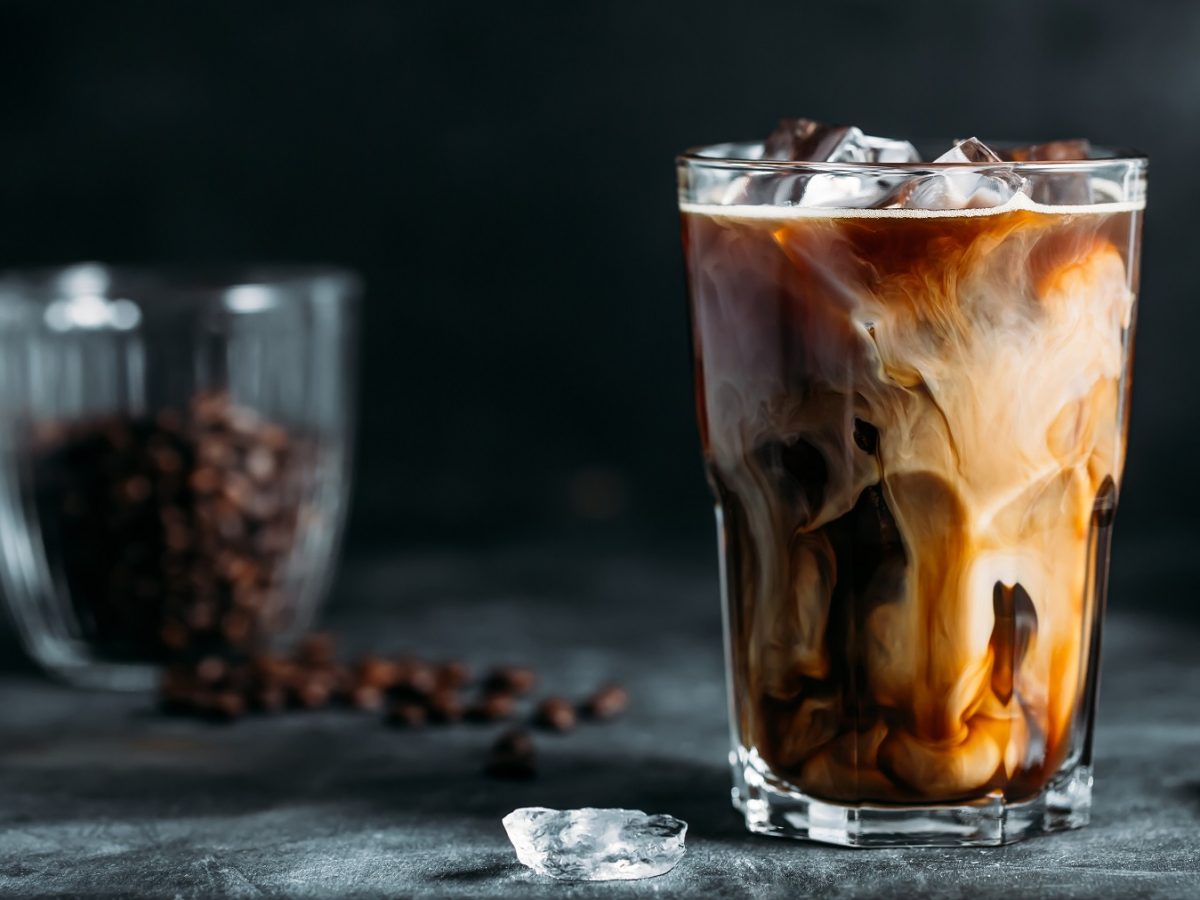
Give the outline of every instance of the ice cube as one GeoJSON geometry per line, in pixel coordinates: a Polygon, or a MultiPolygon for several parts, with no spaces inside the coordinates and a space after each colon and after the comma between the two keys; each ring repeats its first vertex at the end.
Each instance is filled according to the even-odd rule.
{"type": "Polygon", "coordinates": [[[981,165],[996,165],[995,169],[982,171],[970,170],[959,172],[948,170],[914,178],[906,182],[884,200],[881,207],[938,210],[994,207],[1004,205],[1024,186],[1024,179],[1005,167],[1005,163],[997,154],[976,138],[972,137],[956,143],[954,147],[936,159],[934,163],[955,163],[981,165]]]}
{"type": "Polygon", "coordinates": [[[769,135],[764,143],[764,158],[777,160],[800,161],[838,161],[854,147],[856,138],[862,138],[862,131],[852,126],[839,126],[829,125],[805,118],[781,120],[775,130],[769,135]]]}
{"type": "Polygon", "coordinates": [[[863,135],[859,144],[866,156],[865,162],[894,164],[920,162],[920,156],[914,145],[907,141],[890,139],[869,135],[863,135]]]}
{"type": "MultiPolygon", "coordinates": [[[[808,119],[783,119],[764,143],[764,159],[806,162],[860,163],[872,164],[913,162],[919,160],[918,152],[909,142],[867,135],[855,126],[828,125],[808,119]]],[[[896,187],[897,177],[864,171],[840,173],[802,173],[775,178],[769,200],[775,204],[827,207],[869,207],[896,187]]]]}
{"type": "Polygon", "coordinates": [[[516,809],[501,820],[520,861],[539,874],[563,880],[582,881],[629,880],[653,877],[669,872],[683,856],[687,823],[668,815],[650,815],[638,810],[589,808],[566,810],[533,807],[516,809]]]}
{"type": "Polygon", "coordinates": [[[819,162],[903,163],[920,161],[919,154],[910,142],[866,135],[858,127],[829,125],[804,118],[782,120],[764,143],[764,158],[779,160],[819,162]]]}
{"type": "Polygon", "coordinates": [[[987,163],[998,163],[1002,161],[1000,156],[976,138],[972,137],[957,142],[954,147],[937,158],[935,162],[949,162],[982,164],[987,163]]]}

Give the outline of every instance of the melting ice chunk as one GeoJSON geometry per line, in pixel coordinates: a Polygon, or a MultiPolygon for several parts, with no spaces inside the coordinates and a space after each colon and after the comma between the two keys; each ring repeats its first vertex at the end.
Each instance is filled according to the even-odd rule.
{"type": "Polygon", "coordinates": [[[855,127],[829,125],[805,118],[782,120],[764,143],[764,158],[776,160],[805,161],[842,161],[853,148],[856,136],[861,138],[862,132],[855,127]]]}
{"type": "MultiPolygon", "coordinates": [[[[916,162],[920,156],[910,142],[866,135],[857,127],[825,124],[811,119],[783,119],[764,143],[763,158],[771,160],[804,162],[859,163],[871,164],[916,162]]],[[[895,187],[896,177],[868,172],[852,172],[842,173],[806,172],[780,177],[771,182],[771,189],[764,199],[777,204],[829,207],[869,207],[895,187]]]]}
{"type": "Polygon", "coordinates": [[[919,161],[920,157],[913,145],[906,141],[866,135],[858,127],[829,125],[813,120],[801,118],[782,120],[764,143],[764,157],[768,159],[817,162],[903,163],[919,161]]]}
{"type": "Polygon", "coordinates": [[[683,856],[687,823],[668,815],[649,815],[639,810],[587,808],[564,811],[532,806],[518,809],[504,817],[503,824],[520,862],[542,875],[564,880],[584,881],[627,880],[653,877],[669,872],[683,856]]]}
{"type": "Polygon", "coordinates": [[[936,162],[981,163],[1001,163],[1001,157],[976,138],[972,137],[956,143],[954,147],[937,158],[936,162]]]}
{"type": "Polygon", "coordinates": [[[933,162],[971,164],[979,166],[997,165],[993,170],[967,170],[960,172],[949,170],[915,178],[903,184],[880,205],[891,208],[895,207],[936,210],[997,207],[1004,205],[1024,186],[1024,180],[1013,171],[1005,169],[1005,163],[997,154],[977,139],[973,137],[958,142],[933,162]]]}

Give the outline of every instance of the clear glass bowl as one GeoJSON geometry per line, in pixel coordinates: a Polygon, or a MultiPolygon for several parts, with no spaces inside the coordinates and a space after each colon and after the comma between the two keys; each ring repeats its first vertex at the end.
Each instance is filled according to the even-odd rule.
{"type": "Polygon", "coordinates": [[[46,669],[77,684],[136,690],[153,684],[159,664],[213,653],[235,655],[287,644],[310,625],[330,579],[347,501],[353,416],[353,363],[358,283],[348,272],[322,268],[248,268],[224,271],[159,271],[90,265],[0,276],[0,582],[28,652],[46,669]]]}

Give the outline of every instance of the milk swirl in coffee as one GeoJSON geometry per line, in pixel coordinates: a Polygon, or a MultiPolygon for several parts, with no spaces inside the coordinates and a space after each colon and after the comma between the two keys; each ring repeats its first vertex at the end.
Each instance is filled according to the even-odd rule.
{"type": "Polygon", "coordinates": [[[991,206],[913,209],[894,188],[869,206],[682,204],[683,231],[692,301],[697,404],[706,463],[723,522],[737,739],[749,756],[811,797],[840,802],[948,803],[999,791],[1010,801],[1033,797],[1078,753],[1087,712],[1090,638],[1123,463],[1128,383],[1123,370],[1133,322],[1140,202],[1044,205],[1020,187],[991,206]]]}

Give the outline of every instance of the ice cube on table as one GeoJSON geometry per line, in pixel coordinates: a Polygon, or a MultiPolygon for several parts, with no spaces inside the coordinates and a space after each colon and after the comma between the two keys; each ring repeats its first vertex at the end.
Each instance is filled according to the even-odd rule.
{"type": "Polygon", "coordinates": [[[687,823],[668,815],[650,815],[638,810],[589,808],[566,810],[531,807],[517,809],[505,816],[502,821],[519,861],[539,874],[563,880],[581,881],[629,880],[653,877],[669,872],[683,856],[687,823]]]}

